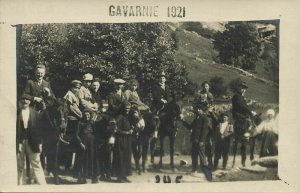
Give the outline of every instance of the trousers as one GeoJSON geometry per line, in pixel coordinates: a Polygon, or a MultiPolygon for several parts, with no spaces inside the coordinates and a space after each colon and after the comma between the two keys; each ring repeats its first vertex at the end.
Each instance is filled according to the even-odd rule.
{"type": "Polygon", "coordinates": [[[46,183],[45,177],[41,163],[40,158],[40,153],[37,153],[33,152],[29,144],[28,145],[28,140],[24,140],[23,144],[22,142],[22,147],[20,151],[17,156],[18,168],[18,185],[21,185],[26,184],[26,165],[25,163],[26,159],[26,155],[28,156],[29,160],[30,163],[33,170],[33,172],[38,184],[43,185],[47,184],[46,183]]]}

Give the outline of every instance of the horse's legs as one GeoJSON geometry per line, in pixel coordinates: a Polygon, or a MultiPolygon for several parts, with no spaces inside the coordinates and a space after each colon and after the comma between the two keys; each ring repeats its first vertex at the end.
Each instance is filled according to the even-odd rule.
{"type": "Polygon", "coordinates": [[[238,141],[237,137],[234,138],[233,151],[233,156],[234,156],[233,158],[232,169],[235,165],[235,160],[237,151],[238,141]]]}
{"type": "Polygon", "coordinates": [[[164,153],[164,149],[163,145],[164,147],[163,141],[164,143],[164,137],[166,136],[160,135],[160,139],[159,137],[160,141],[160,156],[159,167],[162,168],[162,158],[164,153]]]}
{"type": "Polygon", "coordinates": [[[212,170],[213,167],[212,158],[213,157],[212,148],[212,141],[210,137],[207,139],[206,147],[205,145],[205,150],[209,166],[212,170]]]}
{"type": "Polygon", "coordinates": [[[255,145],[256,141],[255,137],[251,137],[253,138],[250,138],[250,160],[252,161],[254,158],[255,145]]]}
{"type": "Polygon", "coordinates": [[[175,138],[175,134],[177,133],[173,133],[172,130],[169,134],[170,150],[170,165],[173,170],[174,168],[174,154],[175,138]]]}
{"type": "Polygon", "coordinates": [[[150,148],[151,162],[153,165],[154,161],[154,155],[156,144],[156,142],[159,140],[156,138],[152,138],[150,142],[150,148]]]}
{"type": "Polygon", "coordinates": [[[241,150],[240,148],[241,152],[241,162],[243,167],[245,167],[246,157],[246,141],[242,140],[241,143],[241,150]]]}
{"type": "Polygon", "coordinates": [[[143,172],[146,172],[146,167],[147,157],[149,145],[149,136],[143,136],[142,140],[141,144],[142,142],[142,168],[143,172]]]}
{"type": "Polygon", "coordinates": [[[139,149],[138,145],[139,146],[137,137],[135,135],[132,142],[132,151],[135,163],[137,173],[138,171],[139,173],[140,168],[139,163],[139,149]]]}

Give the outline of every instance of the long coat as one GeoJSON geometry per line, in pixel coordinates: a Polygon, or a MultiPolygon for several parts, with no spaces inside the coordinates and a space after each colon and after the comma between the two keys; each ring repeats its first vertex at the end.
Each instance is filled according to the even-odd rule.
{"type": "Polygon", "coordinates": [[[119,115],[121,114],[121,112],[122,104],[126,102],[127,101],[126,98],[125,94],[122,91],[121,95],[119,95],[115,92],[113,92],[109,94],[108,99],[108,109],[109,115],[115,118],[119,115]]]}
{"type": "Polygon", "coordinates": [[[245,98],[240,94],[235,94],[232,99],[232,112],[233,118],[234,120],[243,119],[247,118],[247,117],[252,115],[251,111],[246,102],[245,98]]]}
{"type": "Polygon", "coordinates": [[[158,110],[162,108],[163,102],[162,103],[161,99],[167,100],[165,101],[169,102],[171,97],[170,94],[170,90],[168,86],[166,84],[165,89],[162,89],[160,85],[156,84],[158,85],[155,85],[152,89],[152,98],[153,96],[152,107],[153,109],[158,110]]]}
{"type": "Polygon", "coordinates": [[[191,124],[187,123],[188,122],[183,121],[183,125],[189,129],[193,130],[192,131],[191,136],[191,142],[194,143],[201,143],[199,142],[205,143],[209,130],[208,125],[209,121],[206,115],[197,115],[196,117],[191,124]]]}
{"type": "Polygon", "coordinates": [[[22,144],[23,140],[27,139],[29,144],[31,148],[34,153],[40,153],[39,146],[42,142],[42,140],[40,128],[40,117],[41,117],[38,113],[38,112],[31,108],[30,107],[29,114],[28,127],[26,131],[24,128],[23,121],[21,111],[17,113],[17,136],[16,143],[17,147],[21,142],[22,144]]]}

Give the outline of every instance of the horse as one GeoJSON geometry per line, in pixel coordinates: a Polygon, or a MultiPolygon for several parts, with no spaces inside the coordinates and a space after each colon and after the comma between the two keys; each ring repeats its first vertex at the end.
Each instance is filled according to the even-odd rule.
{"type": "Polygon", "coordinates": [[[259,114],[252,116],[254,117],[248,118],[239,126],[243,126],[239,130],[235,129],[233,149],[234,158],[233,156],[233,158],[232,169],[235,165],[235,159],[237,151],[238,143],[241,143],[241,149],[244,154],[242,152],[242,165],[245,166],[245,162],[247,155],[246,148],[248,143],[250,147],[250,160],[253,160],[254,158],[255,144],[257,136],[251,136],[251,134],[254,130],[256,126],[257,126],[262,122],[261,115],[263,113],[259,113],[259,114]]]}
{"type": "Polygon", "coordinates": [[[170,165],[173,171],[174,169],[175,171],[174,163],[174,159],[175,139],[178,130],[177,123],[180,119],[181,109],[179,105],[177,103],[176,98],[177,97],[173,96],[173,100],[166,104],[162,110],[161,110],[159,115],[160,123],[158,129],[158,136],[160,143],[160,156],[159,167],[162,168],[163,163],[162,159],[164,152],[164,141],[165,137],[169,137],[170,147],[170,165]]]}

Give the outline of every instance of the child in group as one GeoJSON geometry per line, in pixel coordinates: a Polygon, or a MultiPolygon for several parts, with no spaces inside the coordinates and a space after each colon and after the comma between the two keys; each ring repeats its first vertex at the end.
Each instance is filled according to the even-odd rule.
{"type": "Polygon", "coordinates": [[[221,119],[217,126],[215,136],[215,150],[214,165],[214,169],[215,171],[218,167],[218,164],[219,160],[221,157],[222,155],[223,161],[223,168],[225,171],[227,164],[228,156],[230,145],[230,137],[232,136],[233,132],[233,126],[232,124],[228,122],[228,116],[226,113],[222,113],[221,115],[221,119]]]}
{"type": "Polygon", "coordinates": [[[80,145],[81,149],[79,152],[80,166],[79,176],[78,179],[78,183],[86,183],[86,179],[88,176],[92,176],[92,183],[97,183],[97,179],[96,160],[96,155],[94,145],[94,125],[92,121],[91,120],[91,113],[85,109],[83,119],[79,124],[78,131],[77,129],[76,135],[80,145]]]}

